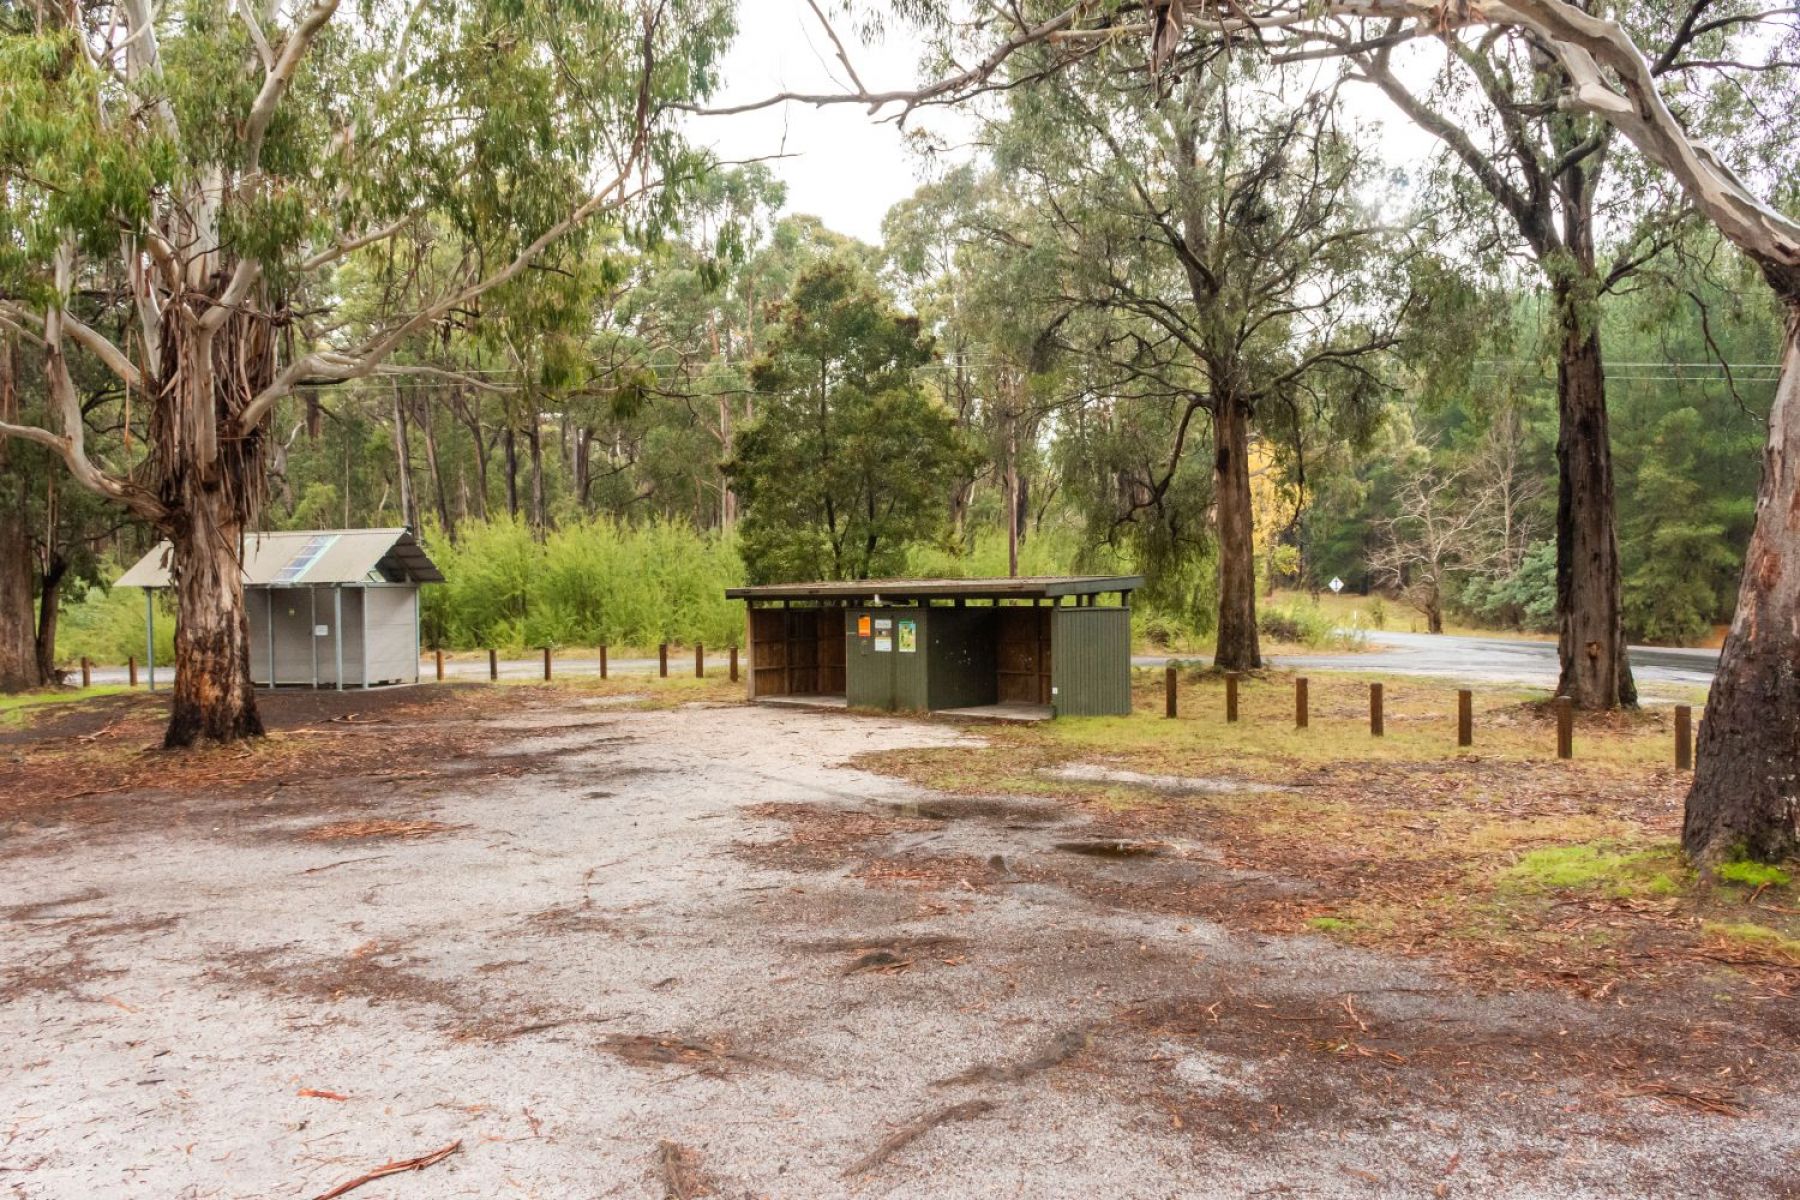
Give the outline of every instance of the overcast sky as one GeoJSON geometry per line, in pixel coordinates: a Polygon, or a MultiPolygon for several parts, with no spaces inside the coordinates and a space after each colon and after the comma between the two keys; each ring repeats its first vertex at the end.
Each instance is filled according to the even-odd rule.
{"type": "MultiPolygon", "coordinates": [[[[871,118],[861,106],[841,105],[822,108],[789,104],[737,116],[696,118],[695,134],[728,160],[783,154],[770,168],[789,185],[789,212],[818,215],[832,229],[873,242],[879,241],[881,218],[892,204],[913,192],[931,168],[907,148],[904,135],[892,122],[871,118]]],[[[739,36],[722,67],[723,89],[712,103],[723,106],[752,101],[783,91],[832,92],[849,88],[826,35],[804,0],[739,0],[739,36]]],[[[857,42],[846,25],[840,29],[863,83],[873,91],[916,86],[920,46],[904,32],[872,45],[857,42]]],[[[967,131],[950,112],[917,115],[911,124],[957,141],[967,131]]]]}
{"type": "MultiPolygon", "coordinates": [[[[891,205],[913,192],[930,174],[949,165],[941,159],[968,156],[958,149],[931,163],[909,149],[903,132],[852,104],[819,108],[791,103],[737,116],[695,118],[694,133],[728,161],[783,154],[769,166],[789,186],[788,211],[819,216],[830,228],[874,243],[880,240],[881,219],[891,205]]],[[[712,103],[723,106],[749,102],[784,91],[843,92],[849,86],[829,40],[804,0],[739,0],[739,35],[722,67],[723,89],[712,103]]],[[[903,30],[876,44],[859,43],[846,23],[838,26],[864,85],[875,91],[918,86],[919,43],[903,30]]],[[[1351,113],[1380,126],[1380,141],[1390,164],[1415,167],[1437,148],[1430,138],[1398,118],[1371,87],[1353,86],[1344,94],[1351,113]]],[[[911,125],[956,148],[968,138],[970,124],[951,110],[934,109],[913,115],[911,125]]]]}

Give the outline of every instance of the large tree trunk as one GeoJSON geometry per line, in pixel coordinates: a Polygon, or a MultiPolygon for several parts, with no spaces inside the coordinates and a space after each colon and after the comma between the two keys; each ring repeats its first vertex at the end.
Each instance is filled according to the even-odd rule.
{"type": "Polygon", "coordinates": [[[265,732],[256,704],[249,666],[249,629],[244,602],[240,563],[241,525],[218,490],[195,485],[176,517],[177,527],[171,532],[173,572],[178,614],[175,636],[175,678],[170,722],[163,742],[166,749],[210,742],[228,742],[265,732]]]}
{"type": "Polygon", "coordinates": [[[0,508],[0,692],[14,692],[35,688],[46,682],[40,673],[34,638],[34,569],[31,543],[21,512],[0,508]]]}
{"type": "Polygon", "coordinates": [[[1558,283],[1554,297],[1562,336],[1558,370],[1559,430],[1557,449],[1559,480],[1557,519],[1557,589],[1561,674],[1558,690],[1581,709],[1602,710],[1638,702],[1622,625],[1621,574],[1616,529],[1613,480],[1601,349],[1596,324],[1570,283],[1558,283]]]}
{"type": "MultiPolygon", "coordinates": [[[[9,483],[7,500],[0,500],[0,691],[15,692],[39,686],[46,681],[40,677],[33,641],[33,586],[32,545],[25,525],[30,483],[19,462],[23,448],[15,449],[11,440],[0,440],[0,479],[9,483]],[[12,471],[19,471],[16,479],[9,478],[12,471]]],[[[0,335],[0,421],[17,421],[17,344],[10,334],[0,335]]]]}
{"type": "Polygon", "coordinates": [[[1244,404],[1228,392],[1216,396],[1212,417],[1214,454],[1214,492],[1219,544],[1219,603],[1215,667],[1238,672],[1262,667],[1257,629],[1252,508],[1248,454],[1248,414],[1244,404]]]}
{"type": "Polygon", "coordinates": [[[1701,725],[1694,780],[1686,802],[1682,845],[1692,860],[1706,864],[1741,856],[1774,862],[1800,849],[1800,581],[1800,300],[1790,300],[1779,384],[1771,413],[1754,529],[1747,553],[1734,617],[1701,725]]]}
{"type": "Polygon", "coordinates": [[[39,607],[35,643],[35,658],[40,684],[48,684],[57,680],[56,653],[56,640],[60,608],[61,586],[67,575],[69,564],[67,560],[53,551],[47,564],[40,585],[39,607]]]}
{"type": "Polygon", "coordinates": [[[267,480],[267,419],[243,436],[224,436],[250,399],[268,385],[275,375],[274,325],[265,314],[277,308],[266,296],[244,306],[217,329],[207,330],[189,311],[172,311],[163,346],[151,436],[160,473],[159,497],[165,511],[158,524],[172,546],[170,572],[177,603],[171,712],[163,746],[170,749],[263,735],[249,668],[249,633],[241,576],[242,533],[262,507],[267,480]]]}

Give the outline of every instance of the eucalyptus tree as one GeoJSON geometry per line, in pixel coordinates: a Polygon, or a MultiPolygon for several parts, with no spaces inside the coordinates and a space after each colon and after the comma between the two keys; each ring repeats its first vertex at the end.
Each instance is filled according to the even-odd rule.
{"type": "Polygon", "coordinates": [[[958,23],[939,0],[906,0],[901,11],[971,45],[953,47],[938,78],[919,88],[877,93],[860,84],[831,93],[771,96],[764,102],[852,103],[907,113],[923,105],[953,103],[997,89],[1030,86],[1103,46],[1129,40],[1145,47],[1149,75],[1163,77],[1188,54],[1225,40],[1256,45],[1266,52],[1306,52],[1314,38],[1338,42],[1324,54],[1373,50],[1388,41],[1487,29],[1519,30],[1538,50],[1529,66],[1556,83],[1545,104],[1602,120],[1675,181],[1694,208],[1755,265],[1784,311],[1780,378],[1769,420],[1755,526],[1699,749],[1699,766],[1688,799],[1682,842],[1690,856],[1705,862],[1738,852],[1775,859],[1800,846],[1800,619],[1800,450],[1800,242],[1800,225],[1779,176],[1732,164],[1703,144],[1681,92],[1690,73],[1715,73],[1748,94],[1758,80],[1783,100],[1747,106],[1744,122],[1767,125],[1791,115],[1800,58],[1800,16],[1791,5],[1717,7],[1717,0],[1687,0],[1661,28],[1628,30],[1618,21],[1566,0],[1474,0],[1449,6],[1433,0],[1286,0],[1190,12],[1180,0],[1149,0],[1141,14],[1087,4],[995,8],[981,21],[958,23]],[[1680,73],[1656,68],[1668,55],[1686,62],[1680,73]],[[1028,56],[1047,46],[1059,56],[1047,65],[1028,56]],[[1689,55],[1703,36],[1716,34],[1716,43],[1689,55]]]}
{"type": "Polygon", "coordinates": [[[813,578],[864,579],[899,572],[910,544],[935,535],[946,513],[947,482],[961,471],[970,449],[946,407],[929,394],[915,373],[933,358],[933,345],[917,318],[900,312],[854,255],[841,252],[801,270],[784,301],[773,312],[763,351],[752,372],[759,399],[758,418],[741,431],[728,471],[745,502],[740,541],[747,573],[755,583],[813,578]]]}
{"type": "Polygon", "coordinates": [[[1036,87],[1014,93],[1007,119],[994,130],[997,169],[1010,175],[1031,222],[1013,235],[1058,259],[1055,301],[1108,319],[1065,325],[1058,339],[1088,361],[1097,398],[1128,405],[1124,419],[1138,430],[1161,429],[1159,451],[1117,489],[1111,523],[1165,526],[1155,542],[1173,548],[1198,531],[1168,528],[1180,510],[1167,502],[1196,445],[1208,433],[1217,566],[1216,666],[1239,671],[1259,667],[1250,444],[1257,425],[1269,433],[1335,410],[1367,411],[1385,391],[1380,359],[1393,346],[1411,302],[1404,269],[1377,262],[1402,250],[1402,240],[1383,221],[1374,193],[1375,157],[1344,128],[1330,92],[1299,95],[1296,81],[1224,50],[1193,62],[1167,89],[1147,84],[1138,57],[1107,47],[1036,87]]]}
{"type": "Polygon", "coordinates": [[[723,0],[379,0],[249,4],[212,0],[123,0],[89,5],[9,5],[0,16],[0,195],[8,235],[0,258],[0,316],[43,361],[55,413],[47,424],[4,423],[0,433],[49,446],[77,483],[125,508],[169,538],[179,615],[169,747],[255,735],[262,729],[251,686],[238,554],[264,499],[270,409],[297,388],[374,374],[406,339],[519,275],[549,247],[578,238],[596,214],[637,231],[664,221],[699,161],[684,145],[666,106],[704,96],[732,18],[723,0]],[[413,309],[353,333],[331,321],[333,269],[438,217],[473,249],[453,281],[413,309]],[[90,453],[70,372],[76,356],[97,360],[139,398],[147,458],[131,466],[90,453]],[[73,314],[74,297],[99,291],[133,307],[127,335],[115,340],[73,314]]]}
{"type": "MultiPolygon", "coordinates": [[[[1614,126],[1595,114],[1557,104],[1571,80],[1533,31],[1502,25],[1451,31],[1438,40],[1440,68],[1428,88],[1408,82],[1425,62],[1406,23],[1396,18],[1376,37],[1354,46],[1337,34],[1326,37],[1417,126],[1441,143],[1501,225],[1500,241],[1521,246],[1548,283],[1557,344],[1558,482],[1556,525],[1560,691],[1584,709],[1636,704],[1625,636],[1613,469],[1599,305],[1696,223],[1678,191],[1652,173],[1614,126]]],[[[1654,36],[1661,49],[1648,66],[1652,79],[1673,78],[1689,128],[1710,133],[1743,128],[1756,103],[1752,94],[1698,70],[1694,58],[1719,53],[1735,30],[1761,15],[1753,6],[1729,4],[1687,7],[1653,3],[1635,7],[1625,15],[1654,36]]],[[[1786,144],[1797,131],[1763,129],[1786,144]]]]}

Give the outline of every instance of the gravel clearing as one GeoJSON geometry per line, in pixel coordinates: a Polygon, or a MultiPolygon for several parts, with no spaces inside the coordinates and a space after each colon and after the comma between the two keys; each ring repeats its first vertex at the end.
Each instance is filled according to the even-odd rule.
{"type": "MultiPolygon", "coordinates": [[[[0,1192],[19,1197],[316,1197],[379,1166],[458,1146],[440,1161],[358,1187],[355,1200],[461,1197],[1116,1197],[1775,1197],[1800,1195],[1800,1108],[1790,1087],[1764,1087],[1736,1118],[1678,1107],[1559,1062],[1556,1047],[1605,1043],[1634,1019],[1615,1007],[1543,994],[1475,996],[1420,962],[1346,950],[1319,938],[1252,938],[1203,921],[1105,906],[1048,883],[1012,881],[1006,863],[1054,859],[1104,874],[1222,871],[1199,850],[1109,860],[1056,850],[1082,838],[1083,817],[1049,803],[942,798],[843,764],[861,752],[977,743],[978,736],[934,723],[736,706],[631,711],[571,695],[559,706],[488,721],[487,755],[541,765],[527,774],[341,786],[387,789],[368,828],[321,835],[332,815],[275,807],[259,822],[141,824],[92,840],[33,825],[8,831],[0,910],[0,1192]],[[818,850],[786,867],[775,854],[797,827],[749,808],[773,805],[870,817],[876,849],[996,863],[988,875],[934,887],[875,884],[818,850]]],[[[1766,1076],[1793,1079],[1792,1047],[1763,1056],[1766,1076]]]]}

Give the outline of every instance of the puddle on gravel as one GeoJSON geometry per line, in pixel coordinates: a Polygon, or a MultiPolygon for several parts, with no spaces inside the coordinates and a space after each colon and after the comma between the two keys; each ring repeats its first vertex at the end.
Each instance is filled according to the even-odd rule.
{"type": "Polygon", "coordinates": [[[1134,841],[1114,839],[1091,839],[1055,842],[1055,849],[1068,853],[1098,858],[1129,859],[1168,856],[1174,849],[1167,843],[1152,841],[1134,841]]]}
{"type": "Polygon", "coordinates": [[[1232,794],[1292,790],[1280,785],[1222,777],[1197,777],[1150,774],[1108,767],[1092,763],[1071,763],[1046,772],[1054,777],[1074,781],[1136,785],[1167,793],[1232,794]]]}
{"type": "Polygon", "coordinates": [[[941,821],[976,820],[1006,820],[1016,827],[1030,827],[1056,823],[1061,818],[1049,808],[990,798],[942,798],[917,801],[894,802],[883,805],[886,810],[902,818],[941,821]]]}

